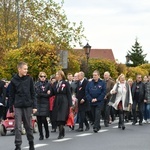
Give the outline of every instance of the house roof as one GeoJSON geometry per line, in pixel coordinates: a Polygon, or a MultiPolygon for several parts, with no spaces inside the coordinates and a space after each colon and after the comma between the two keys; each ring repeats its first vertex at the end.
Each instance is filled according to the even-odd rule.
{"type": "MultiPolygon", "coordinates": [[[[90,54],[89,58],[90,56],[90,58],[101,59],[107,59],[113,61],[115,61],[114,55],[112,49],[91,49],[90,54]]],[[[85,55],[85,53],[83,49],[74,49],[74,51],[77,51],[83,55],[85,55]]]]}

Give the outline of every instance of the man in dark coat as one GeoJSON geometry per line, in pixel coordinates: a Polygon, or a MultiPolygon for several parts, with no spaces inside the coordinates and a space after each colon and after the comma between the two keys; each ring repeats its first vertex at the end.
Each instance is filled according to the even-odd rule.
{"type": "Polygon", "coordinates": [[[135,125],[137,122],[136,107],[138,104],[139,116],[139,125],[142,125],[143,117],[143,110],[144,100],[148,99],[146,97],[146,89],[145,85],[142,81],[142,77],[141,75],[137,75],[136,78],[136,80],[132,85],[131,89],[133,101],[132,109],[133,115],[133,121],[132,125],[135,125]]]}
{"type": "Polygon", "coordinates": [[[86,113],[89,109],[89,102],[86,98],[85,91],[86,86],[88,82],[85,78],[84,76],[84,72],[79,72],[78,75],[79,80],[77,84],[76,95],[77,100],[78,98],[78,106],[79,122],[79,128],[75,131],[79,131],[79,132],[83,131],[83,124],[84,122],[86,127],[85,131],[88,131],[89,129],[89,124],[86,117],[86,113]]]}
{"type": "Polygon", "coordinates": [[[106,96],[106,85],[105,81],[101,80],[100,77],[99,71],[95,70],[93,73],[93,80],[89,82],[88,83],[86,87],[86,97],[89,102],[90,102],[92,114],[94,121],[93,131],[96,133],[101,129],[100,122],[101,110],[103,105],[105,94],[106,96]]]}
{"type": "Polygon", "coordinates": [[[21,136],[21,130],[22,120],[24,125],[26,132],[27,138],[29,142],[29,150],[35,150],[34,146],[34,142],[32,122],[32,112],[33,114],[37,111],[36,107],[36,101],[34,85],[33,79],[28,75],[27,74],[28,70],[28,66],[27,63],[23,62],[19,62],[17,66],[18,72],[12,79],[11,81],[10,92],[10,111],[12,114],[13,117],[13,111],[15,114],[15,143],[16,147],[15,150],[21,150],[22,139],[21,136]],[[14,112],[13,107],[14,105],[15,110],[14,112]]]}

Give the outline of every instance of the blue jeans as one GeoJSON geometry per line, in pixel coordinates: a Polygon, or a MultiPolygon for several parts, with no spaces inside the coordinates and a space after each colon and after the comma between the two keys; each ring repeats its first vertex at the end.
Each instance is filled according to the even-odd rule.
{"type": "Polygon", "coordinates": [[[146,120],[150,118],[150,104],[144,103],[144,119],[146,120]]]}

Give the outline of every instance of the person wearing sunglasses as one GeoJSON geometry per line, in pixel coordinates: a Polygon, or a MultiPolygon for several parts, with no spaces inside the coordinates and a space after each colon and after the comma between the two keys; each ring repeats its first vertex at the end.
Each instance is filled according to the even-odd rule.
{"type": "Polygon", "coordinates": [[[133,111],[133,121],[132,125],[135,125],[137,122],[137,113],[136,111],[137,107],[135,106],[138,106],[139,116],[139,125],[142,125],[143,119],[143,108],[144,102],[147,98],[146,97],[146,86],[142,81],[142,76],[139,74],[137,74],[136,79],[137,80],[133,83],[131,88],[133,100],[132,113],[133,111]]]}
{"type": "Polygon", "coordinates": [[[37,99],[37,114],[36,112],[38,126],[39,134],[39,140],[43,140],[44,138],[43,132],[42,125],[44,125],[45,133],[45,138],[49,138],[49,132],[48,123],[46,118],[49,117],[49,99],[51,91],[49,82],[48,82],[46,73],[44,72],[40,72],[38,78],[39,76],[39,79],[37,83],[35,84],[35,88],[37,99]]]}

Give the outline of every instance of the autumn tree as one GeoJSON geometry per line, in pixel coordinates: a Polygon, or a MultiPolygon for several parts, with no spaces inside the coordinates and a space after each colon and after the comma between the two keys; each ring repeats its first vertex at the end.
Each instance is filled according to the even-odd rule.
{"type": "Polygon", "coordinates": [[[117,71],[115,62],[113,62],[109,60],[106,60],[102,59],[104,60],[98,59],[90,59],[89,62],[88,77],[92,77],[92,74],[94,70],[98,70],[100,73],[102,79],[103,77],[103,75],[105,71],[109,71],[111,75],[112,78],[116,79],[118,75],[118,72],[117,71]]]}
{"type": "Polygon", "coordinates": [[[56,53],[57,53],[54,46],[47,44],[49,43],[43,42],[37,42],[33,43],[30,43],[24,46],[19,49],[13,50],[8,51],[6,54],[4,58],[3,66],[3,72],[5,73],[5,77],[9,79],[11,78],[12,74],[16,73],[17,72],[17,68],[16,67],[18,62],[20,61],[24,61],[28,63],[29,69],[29,74],[31,74],[34,78],[36,80],[40,71],[43,71],[47,73],[48,77],[53,74],[59,69],[61,69],[61,67],[59,64],[59,59],[56,53]]]}
{"type": "Polygon", "coordinates": [[[5,49],[9,49],[16,48],[18,39],[17,38],[18,20],[19,18],[20,36],[21,46],[22,46],[30,42],[39,41],[43,41],[48,43],[57,47],[57,49],[69,49],[77,44],[81,44],[81,39],[85,37],[84,36],[83,33],[84,29],[82,25],[82,21],[78,26],[75,22],[72,23],[68,20],[64,10],[63,9],[63,0],[61,4],[59,4],[52,0],[20,0],[18,1],[19,11],[19,16],[17,17],[17,8],[16,4],[14,0],[0,0],[0,42],[3,46],[5,49]]]}
{"type": "Polygon", "coordinates": [[[139,41],[138,43],[137,39],[136,37],[135,43],[132,47],[131,50],[128,51],[129,61],[130,59],[131,63],[127,63],[128,66],[133,66],[134,67],[147,63],[147,60],[146,62],[145,58],[147,54],[143,54],[142,46],[140,46],[139,41]]]}

